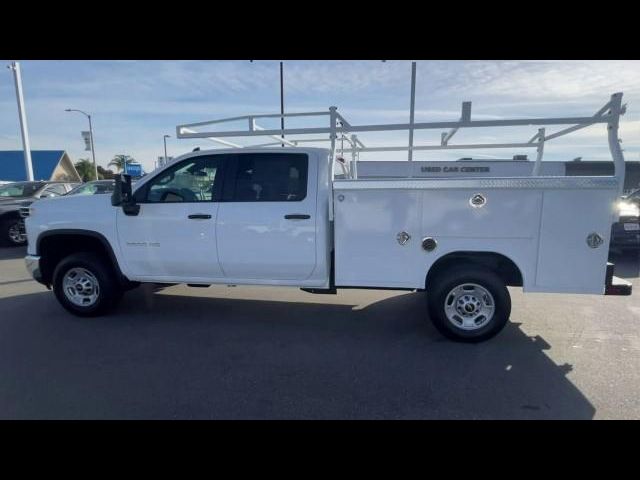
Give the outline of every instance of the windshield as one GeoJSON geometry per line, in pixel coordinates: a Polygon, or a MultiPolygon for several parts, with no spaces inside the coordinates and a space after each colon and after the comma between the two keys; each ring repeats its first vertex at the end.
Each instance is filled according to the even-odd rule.
{"type": "Polygon", "coordinates": [[[0,186],[0,197],[13,197],[24,198],[33,196],[43,185],[43,183],[21,182],[13,183],[8,185],[0,186]]]}
{"type": "Polygon", "coordinates": [[[78,186],[66,194],[69,195],[87,195],[102,194],[113,193],[115,186],[115,182],[91,182],[78,186]]]}

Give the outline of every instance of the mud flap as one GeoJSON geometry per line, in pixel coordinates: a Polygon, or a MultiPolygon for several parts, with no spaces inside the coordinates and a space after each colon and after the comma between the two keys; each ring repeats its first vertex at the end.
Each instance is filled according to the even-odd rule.
{"type": "Polygon", "coordinates": [[[607,265],[605,287],[604,295],[609,295],[626,296],[631,295],[632,291],[632,284],[626,280],[620,278],[613,275],[614,271],[614,264],[608,261],[607,265]]]}

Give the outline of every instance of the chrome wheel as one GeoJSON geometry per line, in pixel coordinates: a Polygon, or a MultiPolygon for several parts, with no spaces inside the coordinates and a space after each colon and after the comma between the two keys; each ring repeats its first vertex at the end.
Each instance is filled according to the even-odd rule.
{"type": "Polygon", "coordinates": [[[465,330],[476,330],[481,328],[488,324],[493,317],[495,310],[495,304],[494,299],[490,292],[482,286],[471,283],[466,283],[457,286],[450,291],[445,298],[445,303],[444,308],[447,319],[458,328],[465,330]]]}
{"type": "Polygon", "coordinates": [[[20,244],[26,242],[26,235],[21,233],[19,223],[16,223],[9,226],[8,233],[8,237],[10,241],[16,244],[20,244]]]}
{"type": "Polygon", "coordinates": [[[87,269],[77,267],[69,270],[63,277],[63,291],[67,299],[75,305],[83,307],[89,307],[96,303],[100,293],[99,283],[94,275],[87,269]]]}

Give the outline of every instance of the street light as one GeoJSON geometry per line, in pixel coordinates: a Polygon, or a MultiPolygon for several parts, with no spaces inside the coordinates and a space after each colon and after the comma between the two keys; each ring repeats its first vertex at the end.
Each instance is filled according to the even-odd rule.
{"type": "Polygon", "coordinates": [[[66,112],[76,112],[80,113],[84,115],[88,118],[89,126],[90,130],[91,148],[93,163],[95,174],[95,179],[98,180],[98,174],[95,156],[94,146],[93,133],[92,128],[91,115],[83,111],[75,109],[65,109],[66,112]]]}
{"type": "Polygon", "coordinates": [[[24,106],[24,102],[22,86],[20,66],[19,62],[13,62],[6,67],[13,71],[16,91],[16,94],[23,146],[26,176],[28,181],[33,181],[34,179],[30,146],[26,114],[24,106]]]}
{"type": "MultiPolygon", "coordinates": [[[[284,120],[284,78],[283,67],[283,63],[281,60],[280,65],[280,95],[281,117],[281,121],[282,139],[284,139],[284,129],[285,125],[284,120]]],[[[284,141],[281,147],[285,147],[284,141]]]]}
{"type": "MultiPolygon", "coordinates": [[[[282,130],[281,137],[284,141],[285,136],[284,133],[285,122],[284,117],[284,71],[283,62],[281,61],[279,62],[280,84],[280,96],[281,130],[282,130]]],[[[285,143],[283,141],[280,146],[285,147],[285,143]]],[[[251,64],[255,60],[249,60],[251,64]]]]}
{"type": "Polygon", "coordinates": [[[167,154],[167,150],[166,139],[171,137],[170,136],[165,134],[163,138],[164,144],[164,162],[166,166],[166,164],[168,160],[167,154]]]}

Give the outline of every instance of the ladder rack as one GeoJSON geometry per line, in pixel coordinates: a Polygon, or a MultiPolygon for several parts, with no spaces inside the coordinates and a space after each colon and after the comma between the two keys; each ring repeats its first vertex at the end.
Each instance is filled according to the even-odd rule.
{"type": "MultiPolygon", "coordinates": [[[[619,180],[621,189],[624,181],[624,159],[618,136],[619,119],[626,111],[626,106],[622,104],[622,93],[614,93],[605,105],[591,116],[575,117],[528,118],[493,120],[471,120],[471,102],[463,102],[460,119],[453,121],[352,125],[333,106],[327,111],[275,114],[248,115],[176,126],[177,138],[186,139],[203,138],[231,148],[254,148],[280,145],[294,147],[304,143],[330,142],[331,180],[335,177],[336,144],[338,140],[347,142],[348,148],[339,149],[344,153],[351,153],[352,157],[349,172],[342,164],[345,174],[351,178],[357,179],[357,163],[360,153],[405,151],[409,152],[408,161],[412,161],[412,152],[428,150],[515,148],[535,148],[538,155],[531,175],[539,176],[546,142],[595,124],[607,124],[609,146],[615,166],[615,177],[619,180]],[[527,141],[516,143],[451,144],[450,141],[461,128],[496,127],[506,127],[510,126],[539,126],[537,132],[527,141]],[[364,132],[385,132],[406,131],[410,132],[408,145],[374,147],[367,147],[356,134],[364,132]],[[298,117],[325,117],[327,121],[323,126],[276,129],[264,129],[257,124],[257,119],[276,119],[298,117]],[[449,130],[442,132],[440,144],[432,145],[413,145],[413,131],[432,129],[449,130]],[[244,146],[223,139],[231,137],[266,137],[273,138],[273,142],[244,146]],[[248,128],[244,130],[217,130],[205,128],[238,121],[245,121],[248,128]],[[570,125],[552,133],[547,133],[545,126],[570,125]],[[304,135],[328,135],[324,138],[295,138],[304,135]]],[[[410,120],[413,120],[413,97],[410,120]]]]}

